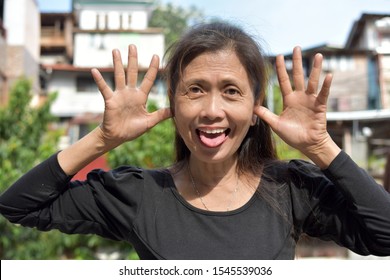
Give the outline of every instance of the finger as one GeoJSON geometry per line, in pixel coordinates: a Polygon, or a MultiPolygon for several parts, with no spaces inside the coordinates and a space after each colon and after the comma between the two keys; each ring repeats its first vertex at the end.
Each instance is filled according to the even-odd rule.
{"type": "Polygon", "coordinates": [[[122,61],[120,52],[116,49],[112,51],[113,55],[114,71],[115,88],[118,90],[124,89],[126,85],[125,82],[125,75],[122,61]]]}
{"type": "Polygon", "coordinates": [[[148,124],[148,129],[153,127],[159,123],[171,117],[172,117],[171,110],[170,108],[163,108],[154,112],[149,115],[148,124]]]}
{"type": "Polygon", "coordinates": [[[253,111],[258,117],[268,123],[271,128],[275,131],[276,131],[277,125],[279,118],[279,116],[278,116],[265,107],[263,106],[256,106],[253,111]]]}
{"type": "Polygon", "coordinates": [[[302,62],[302,56],[300,47],[295,47],[293,51],[293,79],[295,91],[304,91],[305,89],[304,76],[302,62]]]}
{"type": "Polygon", "coordinates": [[[148,95],[153,85],[157,76],[158,71],[159,67],[159,57],[156,55],[155,54],[152,58],[149,68],[146,73],[140,86],[141,91],[142,91],[148,95]]]}
{"type": "Polygon", "coordinates": [[[315,55],[313,65],[310,75],[306,92],[308,94],[316,94],[318,89],[319,80],[322,69],[322,62],[323,58],[321,54],[317,54],[315,55]]]}
{"type": "Polygon", "coordinates": [[[96,84],[104,99],[105,100],[109,99],[112,95],[113,93],[111,89],[109,88],[101,74],[96,68],[93,68],[91,71],[92,76],[96,84]]]}
{"type": "Polygon", "coordinates": [[[291,83],[286,69],[284,58],[282,55],[280,55],[276,57],[276,69],[278,80],[282,94],[285,95],[291,93],[292,91],[291,83]]]}
{"type": "Polygon", "coordinates": [[[135,45],[129,45],[128,56],[127,78],[127,82],[128,86],[134,88],[137,86],[138,72],[138,58],[137,49],[135,45]]]}
{"type": "Polygon", "coordinates": [[[317,98],[320,103],[320,104],[325,105],[327,104],[327,101],[330,93],[330,89],[333,77],[332,74],[327,74],[325,78],[322,86],[321,89],[317,98]]]}

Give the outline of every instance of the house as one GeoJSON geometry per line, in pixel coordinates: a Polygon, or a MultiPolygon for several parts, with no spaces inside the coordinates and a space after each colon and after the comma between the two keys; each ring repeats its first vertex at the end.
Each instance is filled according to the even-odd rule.
{"type": "MultiPolygon", "coordinates": [[[[320,53],[324,56],[323,63],[322,80],[328,72],[333,74],[331,94],[328,101],[328,110],[331,112],[343,112],[381,109],[381,96],[380,89],[378,85],[377,56],[374,50],[360,49],[349,49],[344,47],[325,44],[308,49],[303,49],[302,52],[304,71],[307,78],[311,71],[315,53],[320,53]]],[[[291,73],[292,67],[292,54],[288,54],[285,58],[288,69],[291,73]]]]}
{"type": "MultiPolygon", "coordinates": [[[[142,79],[148,68],[152,56],[156,54],[161,58],[160,65],[162,65],[162,58],[165,50],[163,30],[159,28],[149,28],[148,24],[154,1],[148,0],[129,1],[129,0],[116,1],[98,0],[94,1],[84,0],[73,0],[71,13],[41,13],[41,33],[40,42],[41,50],[40,63],[41,67],[40,76],[41,85],[44,92],[49,93],[56,92],[57,97],[51,109],[53,115],[59,118],[59,126],[64,129],[65,134],[60,141],[60,149],[64,148],[81,138],[101,122],[104,109],[103,99],[90,73],[92,68],[98,68],[109,86],[115,89],[112,59],[112,51],[115,47],[121,51],[124,66],[127,66],[127,53],[129,44],[134,44],[138,47],[139,79],[142,79]]],[[[162,107],[166,104],[165,84],[159,76],[149,97],[162,107]]],[[[104,155],[76,174],[75,179],[83,179],[88,171],[92,168],[109,169],[107,162],[104,155]]]]}
{"type": "MultiPolygon", "coordinates": [[[[363,14],[353,25],[345,46],[322,45],[302,50],[304,71],[307,79],[311,69],[315,53],[322,53],[324,57],[322,78],[330,71],[333,75],[332,87],[328,102],[328,131],[339,146],[344,150],[363,168],[370,169],[368,162],[369,157],[373,155],[385,158],[389,148],[388,140],[390,136],[390,132],[388,128],[390,120],[390,15],[384,14],[363,14]]],[[[292,64],[292,54],[285,55],[287,69],[291,72],[292,64]]],[[[376,170],[377,175],[380,180],[383,172],[376,170]]]]}
{"type": "Polygon", "coordinates": [[[387,158],[390,151],[390,132],[388,128],[390,123],[390,14],[362,14],[360,18],[354,23],[345,44],[345,49],[353,51],[366,51],[371,54],[367,57],[368,88],[367,89],[367,107],[361,111],[348,114],[332,113],[328,115],[328,126],[335,136],[341,129],[342,131],[345,150],[354,156],[361,165],[367,168],[381,179],[383,170],[378,171],[378,168],[369,166],[368,161],[368,157],[373,155],[378,157],[387,158]]]}
{"type": "Polygon", "coordinates": [[[31,80],[34,93],[38,93],[34,96],[37,97],[40,91],[39,78],[39,41],[40,31],[39,10],[35,0],[2,0],[0,3],[0,104],[6,104],[8,97],[9,87],[19,78],[23,76],[31,80]]]}
{"type": "Polygon", "coordinates": [[[374,51],[377,56],[377,62],[379,77],[379,85],[381,93],[381,109],[390,109],[390,14],[362,14],[360,18],[354,23],[346,43],[345,48],[355,50],[367,50],[374,51]]]}
{"type": "MultiPolygon", "coordinates": [[[[124,65],[127,65],[127,50],[129,44],[134,44],[138,47],[140,78],[141,80],[148,67],[153,54],[157,54],[162,59],[164,52],[164,36],[161,28],[148,28],[148,22],[153,6],[153,1],[149,0],[135,1],[102,1],[74,0],[72,12],[60,14],[41,14],[42,31],[41,36],[41,79],[43,87],[46,92],[57,92],[57,98],[52,107],[52,113],[60,118],[67,132],[67,138],[64,143],[73,143],[90,131],[91,127],[100,122],[104,108],[103,99],[92,78],[90,70],[95,67],[100,70],[109,86],[114,88],[114,83],[112,57],[112,49],[117,48],[121,51],[124,65]]],[[[160,105],[166,103],[165,86],[159,77],[150,95],[160,105]]]]}

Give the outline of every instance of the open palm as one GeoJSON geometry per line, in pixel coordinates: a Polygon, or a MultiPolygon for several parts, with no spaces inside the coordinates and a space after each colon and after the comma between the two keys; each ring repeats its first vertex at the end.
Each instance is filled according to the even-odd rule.
{"type": "Polygon", "coordinates": [[[322,67],[322,55],[318,54],[315,56],[312,70],[306,88],[305,85],[301,52],[300,48],[296,47],[293,52],[293,75],[294,91],[287,73],[283,56],[278,56],[276,60],[276,70],[283,98],[283,111],[279,116],[274,114],[265,107],[259,106],[255,108],[254,113],[267,122],[276,133],[288,144],[306,154],[310,154],[330,140],[326,127],[326,119],[327,101],[332,78],[332,75],[327,75],[319,92],[318,91],[319,79],[322,67]]]}
{"type": "Polygon", "coordinates": [[[137,50],[134,45],[129,45],[128,64],[125,74],[120,53],[117,49],[113,51],[115,89],[114,91],[108,86],[100,73],[97,69],[92,69],[92,75],[104,99],[105,107],[103,121],[100,127],[102,131],[104,141],[112,146],[118,146],[124,142],[132,140],[138,137],[157,124],[171,116],[169,108],[163,108],[151,113],[147,112],[146,107],[147,98],[157,76],[159,65],[159,58],[155,55],[152,59],[148,70],[144,78],[139,87],[137,87],[138,71],[138,59],[137,50]]]}

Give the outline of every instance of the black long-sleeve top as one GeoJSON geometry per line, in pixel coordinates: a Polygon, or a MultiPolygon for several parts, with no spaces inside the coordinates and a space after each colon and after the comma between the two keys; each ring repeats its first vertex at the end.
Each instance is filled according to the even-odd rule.
{"type": "Polygon", "coordinates": [[[296,241],[302,233],[326,240],[331,240],[359,254],[385,256],[390,255],[390,195],[350,159],[345,153],[341,152],[326,170],[321,171],[318,167],[307,162],[298,160],[270,165],[264,171],[258,190],[246,204],[236,210],[225,212],[214,212],[195,208],[183,199],[176,188],[171,175],[167,170],[148,170],[125,166],[109,171],[95,170],[89,173],[86,182],[74,181],[62,171],[55,155],[34,168],[22,177],[0,196],[0,212],[11,222],[45,231],[55,229],[71,234],[78,233],[84,234],[91,233],[115,240],[125,240],[132,244],[142,259],[294,259],[296,241]]]}

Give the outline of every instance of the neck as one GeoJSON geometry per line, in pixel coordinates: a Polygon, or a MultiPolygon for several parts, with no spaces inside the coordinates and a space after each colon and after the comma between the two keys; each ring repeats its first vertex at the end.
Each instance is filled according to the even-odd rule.
{"type": "Polygon", "coordinates": [[[189,160],[189,168],[193,177],[196,179],[197,185],[203,188],[213,188],[227,186],[231,185],[237,181],[237,161],[235,157],[230,160],[225,161],[220,163],[214,163],[204,162],[197,159],[191,156],[189,160]]]}

